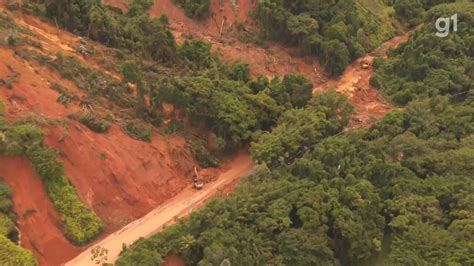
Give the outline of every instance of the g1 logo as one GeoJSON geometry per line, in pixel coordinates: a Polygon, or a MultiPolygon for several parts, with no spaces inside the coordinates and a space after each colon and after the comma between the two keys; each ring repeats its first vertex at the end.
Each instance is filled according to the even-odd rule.
{"type": "Polygon", "coordinates": [[[440,18],[439,17],[436,21],[436,26],[435,24],[437,31],[436,36],[443,38],[448,36],[450,32],[451,28],[451,19],[453,22],[453,31],[457,33],[458,25],[458,15],[456,14],[450,17],[440,18]]]}

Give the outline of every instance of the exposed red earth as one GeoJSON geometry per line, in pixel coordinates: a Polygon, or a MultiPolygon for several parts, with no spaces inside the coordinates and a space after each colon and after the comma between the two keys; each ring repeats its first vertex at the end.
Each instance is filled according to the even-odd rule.
{"type": "MultiPolygon", "coordinates": [[[[81,200],[90,208],[95,211],[105,224],[105,231],[99,238],[104,237],[132,221],[141,217],[187,187],[191,182],[192,171],[196,164],[182,136],[154,136],[151,144],[135,140],[127,135],[115,124],[106,134],[97,134],[80,124],[67,118],[69,114],[82,110],[78,104],[71,104],[67,107],[55,101],[60,94],[51,88],[52,83],[58,83],[80,97],[86,95],[71,82],[60,78],[59,74],[36,62],[22,59],[7,48],[0,48],[0,78],[6,79],[10,75],[16,74],[11,89],[1,88],[0,96],[7,109],[6,116],[8,120],[23,118],[54,121],[53,125],[43,125],[46,143],[59,151],[66,168],[66,174],[74,185],[81,200]]],[[[33,201],[37,203],[31,207],[38,209],[43,208],[45,211],[35,213],[35,223],[25,224],[20,217],[19,227],[25,247],[31,249],[42,265],[59,265],[74,257],[84,248],[75,247],[65,239],[60,228],[59,218],[43,188],[42,183],[26,160],[17,158],[13,160],[4,159],[8,164],[2,163],[6,183],[12,187],[14,203],[33,201]],[[17,177],[23,184],[34,184],[35,194],[18,188],[19,184],[13,183],[15,168],[25,172],[17,177]],[[37,232],[51,232],[47,238],[37,232]],[[31,195],[37,195],[34,199],[30,199],[31,195]],[[45,201],[48,205],[42,207],[45,201]],[[54,225],[55,229],[48,227],[54,225]]],[[[78,37],[63,31],[58,32],[57,29],[33,17],[23,15],[15,18],[16,22],[27,27],[38,35],[33,38],[41,42],[45,50],[54,55],[58,51],[68,55],[74,56],[90,67],[98,67],[98,63],[89,61],[74,53],[72,46],[79,42],[78,37]]],[[[223,165],[222,167],[207,171],[217,175],[233,165],[223,165]]],[[[19,214],[30,207],[15,204],[16,209],[19,214]]]]}
{"type": "Polygon", "coordinates": [[[20,233],[20,242],[22,246],[32,251],[41,265],[59,265],[79,252],[79,248],[73,247],[64,236],[62,231],[58,214],[49,199],[44,189],[40,178],[36,175],[33,167],[25,158],[15,157],[0,156],[0,175],[3,179],[11,188],[13,192],[13,200],[15,211],[17,212],[18,226],[20,233]]]}

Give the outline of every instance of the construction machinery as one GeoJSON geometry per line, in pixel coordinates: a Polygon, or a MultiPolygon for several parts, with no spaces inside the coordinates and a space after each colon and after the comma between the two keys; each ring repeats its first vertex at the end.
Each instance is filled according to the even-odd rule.
{"type": "Polygon", "coordinates": [[[364,69],[366,70],[370,68],[371,66],[370,62],[364,60],[364,61],[361,62],[361,66],[363,70],[364,69]]]}
{"type": "Polygon", "coordinates": [[[198,189],[202,189],[204,185],[203,179],[202,181],[199,177],[199,175],[196,167],[194,167],[194,171],[193,182],[194,188],[198,189]]]}

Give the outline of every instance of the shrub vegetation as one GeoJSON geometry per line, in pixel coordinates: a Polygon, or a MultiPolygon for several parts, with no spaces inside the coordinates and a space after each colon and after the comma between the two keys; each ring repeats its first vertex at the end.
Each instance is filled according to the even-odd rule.
{"type": "Polygon", "coordinates": [[[186,15],[192,18],[202,19],[208,16],[210,12],[210,4],[211,0],[174,0],[177,4],[181,6],[185,12],[186,15]]]}
{"type": "MultiPolygon", "coordinates": [[[[3,181],[1,176],[0,178],[0,265],[37,265],[36,260],[31,252],[14,243],[13,241],[17,241],[18,233],[15,227],[16,215],[14,211],[12,199],[11,200],[12,193],[11,189],[3,181]]],[[[4,137],[4,129],[6,125],[3,117],[4,113],[4,106],[3,101],[0,100],[0,135],[4,137]]],[[[3,150],[5,143],[0,143],[0,150],[3,150]]]]}
{"type": "Polygon", "coordinates": [[[14,243],[4,235],[0,235],[0,265],[24,265],[33,266],[38,265],[36,260],[31,252],[25,249],[14,243]]]}
{"type": "Polygon", "coordinates": [[[147,142],[151,142],[152,140],[153,127],[147,123],[144,122],[140,120],[132,120],[128,121],[124,124],[123,129],[127,134],[138,140],[144,141],[147,142]]]}
{"type": "Polygon", "coordinates": [[[112,124],[108,121],[99,117],[97,113],[87,111],[82,113],[78,116],[78,120],[83,124],[93,131],[99,133],[103,133],[107,132],[111,125],[112,124]]]}

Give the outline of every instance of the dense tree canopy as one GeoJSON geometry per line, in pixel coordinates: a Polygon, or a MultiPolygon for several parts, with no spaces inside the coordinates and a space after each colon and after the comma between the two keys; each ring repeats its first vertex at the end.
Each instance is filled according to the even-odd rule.
{"type": "Polygon", "coordinates": [[[286,0],[262,0],[257,2],[256,13],[256,18],[262,25],[264,33],[270,37],[301,47],[305,52],[318,54],[330,75],[339,75],[353,59],[374,48],[384,40],[392,36],[395,30],[392,26],[383,1],[372,1],[368,4],[358,0],[348,0],[330,1],[312,0],[292,1],[286,0]]]}
{"type": "Polygon", "coordinates": [[[474,12],[471,4],[459,4],[455,5],[441,5],[429,10],[425,20],[426,26],[421,30],[415,32],[409,42],[401,45],[391,53],[390,60],[383,63],[375,62],[376,72],[371,81],[377,87],[396,104],[406,104],[412,100],[430,97],[437,95],[449,95],[458,101],[464,99],[469,95],[467,92],[473,88],[474,64],[473,56],[474,20],[474,12]],[[451,17],[453,13],[458,15],[458,30],[451,32],[446,38],[441,38],[435,35],[437,29],[433,26],[436,19],[442,17],[451,17]]]}
{"type": "Polygon", "coordinates": [[[250,88],[256,85],[262,78],[245,82],[248,78],[247,67],[240,67],[233,66],[229,69],[220,70],[218,77],[212,75],[193,77],[168,79],[164,81],[160,81],[161,85],[157,89],[155,101],[171,103],[185,111],[195,121],[201,121],[215,132],[223,149],[232,150],[240,147],[251,139],[253,132],[260,130],[266,130],[275,125],[279,117],[284,110],[305,106],[311,97],[313,84],[300,74],[286,74],[283,79],[277,78],[271,81],[264,82],[261,88],[255,91],[250,88]]]}
{"type": "Polygon", "coordinates": [[[411,27],[416,25],[422,22],[424,16],[426,11],[432,7],[444,3],[455,2],[455,0],[388,0],[393,5],[396,14],[399,19],[404,22],[411,27]]]}
{"type": "Polygon", "coordinates": [[[150,57],[157,61],[168,62],[176,59],[177,47],[173,34],[169,30],[166,17],[150,19],[146,11],[151,5],[153,1],[145,0],[132,0],[129,6],[128,12],[125,14],[118,10],[113,9],[102,4],[101,1],[91,0],[81,1],[77,0],[69,1],[54,0],[46,2],[46,15],[56,21],[59,25],[63,26],[67,29],[78,33],[105,44],[116,48],[125,49],[144,56],[150,57]]]}
{"type": "Polygon", "coordinates": [[[278,121],[277,125],[271,132],[267,132],[257,135],[251,147],[252,154],[257,162],[264,162],[270,164],[278,160],[287,159],[302,151],[321,139],[331,135],[339,133],[348,123],[353,113],[353,108],[347,97],[330,90],[328,92],[317,94],[306,108],[302,109],[291,109],[283,113],[278,121]]]}
{"type": "Polygon", "coordinates": [[[187,16],[194,18],[200,19],[204,18],[208,16],[210,12],[210,6],[211,0],[174,0],[175,2],[181,6],[184,10],[187,16]]]}
{"type": "MultiPolygon", "coordinates": [[[[466,47],[471,39],[468,27],[463,27],[451,37],[458,41],[451,50],[445,41],[429,42],[433,33],[431,25],[426,25],[387,59],[377,62],[377,79],[381,89],[389,96],[396,95],[410,86],[395,86],[397,82],[412,81],[415,75],[421,89],[410,91],[410,97],[398,103],[405,105],[403,110],[392,111],[369,128],[342,135],[332,136],[346,125],[352,110],[347,100],[333,92],[319,95],[302,109],[288,109],[282,113],[272,131],[267,133],[257,134],[257,140],[252,146],[256,158],[264,162],[287,156],[306,143],[312,143],[308,149],[303,149],[304,155],[290,164],[285,163],[277,167],[259,166],[230,198],[213,201],[202,210],[192,214],[188,222],[183,221],[148,239],[139,240],[120,257],[118,265],[161,263],[167,254],[175,253],[192,265],[219,265],[227,261],[233,264],[342,265],[367,264],[379,257],[377,264],[426,265],[440,264],[459,265],[471,265],[474,261],[474,210],[472,203],[474,192],[473,167],[474,155],[474,98],[471,93],[473,78],[468,72],[450,71],[447,77],[452,80],[438,84],[432,80],[436,75],[420,75],[413,69],[426,62],[437,62],[441,67],[445,61],[453,61],[453,68],[459,70],[469,69],[472,56],[466,47]],[[432,57],[416,61],[413,54],[417,49],[423,51],[428,44],[434,52],[432,57]],[[437,84],[438,90],[426,84],[437,84]],[[403,67],[392,68],[398,64],[403,67]]],[[[454,4],[432,9],[428,14],[441,15],[436,12],[456,11],[462,18],[471,17],[472,4],[454,4]]],[[[248,83],[252,91],[258,93],[271,91],[280,85],[261,78],[248,83]]],[[[292,7],[297,8],[300,1],[295,1],[292,7]]]]}

